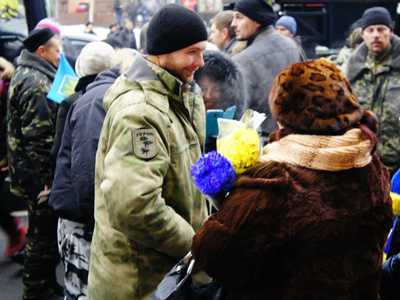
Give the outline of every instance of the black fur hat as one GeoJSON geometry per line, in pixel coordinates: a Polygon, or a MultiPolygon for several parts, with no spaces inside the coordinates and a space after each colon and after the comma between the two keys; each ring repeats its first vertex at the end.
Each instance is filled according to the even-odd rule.
{"type": "Polygon", "coordinates": [[[229,56],[218,51],[205,51],[204,56],[204,66],[195,72],[195,80],[198,84],[202,76],[206,76],[210,79],[218,84],[221,92],[221,98],[219,102],[219,108],[224,109],[234,105],[237,105],[238,114],[240,114],[245,106],[246,99],[245,98],[245,89],[243,77],[238,67],[229,56]]]}

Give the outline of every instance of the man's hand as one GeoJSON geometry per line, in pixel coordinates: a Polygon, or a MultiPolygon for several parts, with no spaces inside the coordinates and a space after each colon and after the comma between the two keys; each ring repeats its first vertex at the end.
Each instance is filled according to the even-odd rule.
{"type": "Polygon", "coordinates": [[[13,65],[2,57],[0,57],[0,79],[5,80],[10,80],[14,73],[15,69],[13,65]]]}
{"type": "Polygon", "coordinates": [[[51,191],[47,185],[45,185],[44,190],[40,192],[38,196],[37,195],[38,201],[38,205],[40,205],[48,201],[49,197],[51,191]]]}

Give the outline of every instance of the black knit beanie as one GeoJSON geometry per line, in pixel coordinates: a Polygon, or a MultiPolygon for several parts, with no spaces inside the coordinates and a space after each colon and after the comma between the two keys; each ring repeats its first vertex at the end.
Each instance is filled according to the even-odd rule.
{"type": "Polygon", "coordinates": [[[390,28],[393,28],[393,22],[391,16],[389,12],[386,8],[382,7],[374,7],[367,9],[364,13],[361,19],[361,23],[363,31],[366,27],[373,25],[384,25],[390,28]]]}
{"type": "Polygon", "coordinates": [[[35,29],[30,32],[28,36],[23,42],[25,48],[31,52],[35,52],[41,45],[43,45],[49,41],[55,34],[49,29],[45,28],[43,29],[35,29]]]}
{"type": "Polygon", "coordinates": [[[268,26],[274,23],[276,19],[276,15],[272,9],[271,5],[267,4],[266,0],[239,0],[235,6],[235,10],[241,13],[256,22],[263,26],[268,26]]]}
{"type": "Polygon", "coordinates": [[[147,29],[147,53],[151,55],[158,55],[170,53],[187,47],[202,41],[207,41],[208,37],[207,30],[203,21],[199,15],[182,6],[174,4],[169,4],[160,9],[152,18],[147,29]]]}

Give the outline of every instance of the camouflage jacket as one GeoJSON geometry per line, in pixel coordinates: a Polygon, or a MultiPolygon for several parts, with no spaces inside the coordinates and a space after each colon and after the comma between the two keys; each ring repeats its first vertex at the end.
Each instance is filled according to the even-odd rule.
{"type": "Polygon", "coordinates": [[[135,300],[148,299],[167,271],[190,250],[194,231],[200,227],[207,216],[206,201],[194,185],[191,178],[191,166],[200,157],[204,141],[205,110],[203,101],[198,91],[188,90],[171,74],[139,56],[125,75],[120,76],[107,93],[104,100],[104,107],[106,112],[97,152],[95,178],[95,228],[92,242],[88,289],[89,299],[98,300],[120,299],[135,300]]]}
{"type": "Polygon", "coordinates": [[[46,98],[55,74],[56,70],[51,64],[34,54],[24,50],[19,58],[17,63],[18,67],[11,81],[8,94],[7,112],[8,156],[10,171],[12,192],[18,196],[27,197],[36,197],[38,193],[42,190],[45,184],[49,185],[51,182],[51,169],[50,152],[53,142],[55,131],[55,122],[57,105],[46,98]]]}
{"type": "Polygon", "coordinates": [[[392,39],[392,44],[390,53],[378,64],[368,57],[368,50],[365,44],[360,45],[355,51],[350,58],[346,70],[346,74],[359,101],[364,107],[373,111],[377,116],[379,120],[378,134],[380,141],[378,147],[378,151],[384,164],[390,168],[392,172],[400,167],[400,100],[400,39],[396,35],[392,39]]]}

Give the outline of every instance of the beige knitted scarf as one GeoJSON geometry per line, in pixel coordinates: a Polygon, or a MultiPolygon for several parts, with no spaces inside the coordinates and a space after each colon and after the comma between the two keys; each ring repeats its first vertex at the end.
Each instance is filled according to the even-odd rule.
{"type": "Polygon", "coordinates": [[[360,129],[352,129],[340,136],[329,136],[307,135],[292,134],[285,137],[264,147],[261,162],[273,161],[287,163],[311,169],[330,171],[337,171],[363,167],[370,163],[372,159],[371,152],[374,144],[364,135],[360,129]]]}

